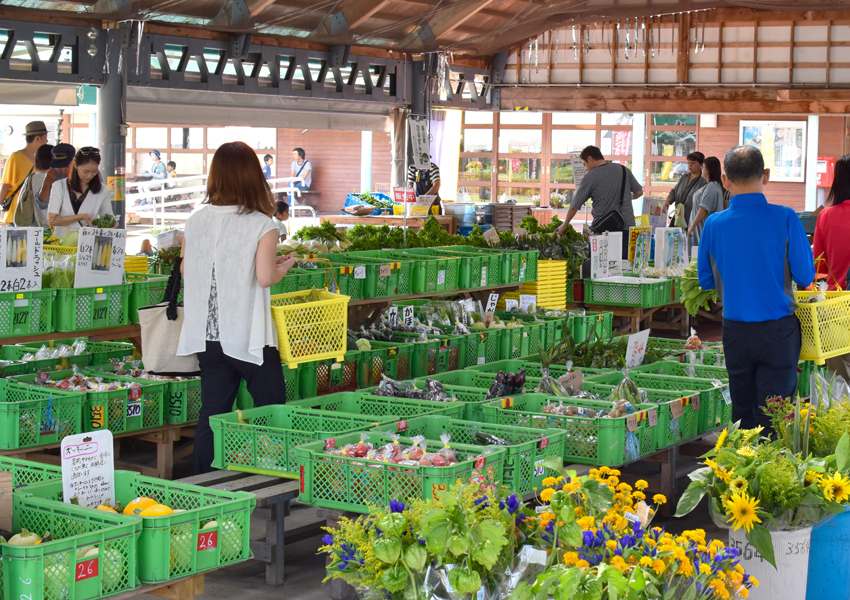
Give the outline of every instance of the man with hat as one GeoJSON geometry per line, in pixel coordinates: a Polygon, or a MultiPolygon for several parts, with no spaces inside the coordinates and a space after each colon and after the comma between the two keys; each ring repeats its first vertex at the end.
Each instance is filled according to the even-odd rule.
{"type": "Polygon", "coordinates": [[[27,124],[25,130],[25,137],[26,145],[24,149],[12,153],[5,165],[0,186],[0,198],[2,202],[3,211],[2,223],[13,223],[18,193],[21,187],[33,169],[36,151],[47,142],[47,128],[43,121],[34,121],[27,124]]]}
{"type": "Polygon", "coordinates": [[[73,145],[65,143],[61,143],[52,148],[52,160],[43,185],[38,197],[41,202],[45,203],[49,202],[49,196],[52,185],[55,181],[68,178],[72,169],[72,165],[76,150],[73,145]]]}

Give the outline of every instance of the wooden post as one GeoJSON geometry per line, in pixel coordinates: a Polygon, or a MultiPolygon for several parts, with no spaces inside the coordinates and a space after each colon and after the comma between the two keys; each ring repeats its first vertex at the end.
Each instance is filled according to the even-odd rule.
{"type": "Polygon", "coordinates": [[[578,82],[580,85],[583,81],[583,74],[584,56],[582,40],[584,39],[584,25],[580,25],[579,28],[578,58],[578,82]]]}
{"type": "Polygon", "coordinates": [[[719,25],[718,40],[718,45],[717,82],[719,85],[722,81],[723,48],[723,35],[724,23],[720,21],[719,25]]]}
{"type": "Polygon", "coordinates": [[[758,57],[758,47],[759,25],[757,20],[754,23],[753,56],[753,71],[752,80],[753,84],[757,83],[758,57]]]}
{"type": "Polygon", "coordinates": [[[689,41],[690,15],[686,13],[682,13],[679,19],[678,44],[677,67],[677,79],[679,83],[687,83],[689,80],[689,41]]]}
{"type": "Polygon", "coordinates": [[[795,47],[795,39],[796,21],[792,21],[791,28],[790,45],[789,68],[789,72],[788,83],[793,84],[794,59],[795,47]]]}
{"type": "Polygon", "coordinates": [[[826,54],[826,84],[829,85],[831,81],[831,41],[832,23],[832,19],[827,22],[827,31],[826,54]]]}

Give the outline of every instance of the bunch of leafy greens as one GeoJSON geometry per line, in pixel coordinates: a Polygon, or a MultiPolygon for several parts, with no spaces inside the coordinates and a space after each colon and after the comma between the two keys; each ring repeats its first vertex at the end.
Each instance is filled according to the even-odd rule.
{"type": "Polygon", "coordinates": [[[319,226],[306,226],[301,228],[294,237],[301,241],[318,239],[323,242],[343,242],[348,241],[347,234],[337,231],[336,225],[328,221],[323,220],[319,226]]]}
{"type": "MultiPolygon", "coordinates": [[[[627,337],[623,336],[614,338],[603,339],[597,335],[595,329],[591,329],[590,335],[583,342],[575,343],[571,330],[566,326],[563,341],[545,350],[542,358],[545,363],[563,365],[570,361],[577,367],[592,368],[609,368],[620,369],[625,368],[625,361],[627,345],[627,337]]],[[[653,339],[648,342],[643,364],[650,364],[661,360],[670,355],[671,351],[659,346],[653,339]]]]}

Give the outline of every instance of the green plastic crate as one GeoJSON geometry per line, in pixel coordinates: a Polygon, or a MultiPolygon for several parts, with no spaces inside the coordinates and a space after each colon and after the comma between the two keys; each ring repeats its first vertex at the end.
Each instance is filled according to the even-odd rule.
{"type": "MultiPolygon", "coordinates": [[[[723,424],[725,418],[723,414],[726,403],[724,399],[724,392],[728,390],[729,384],[717,380],[649,374],[641,372],[630,372],[629,377],[640,389],[673,391],[681,396],[688,396],[696,393],[700,393],[700,414],[699,433],[704,433],[723,424]]],[[[623,379],[624,375],[619,371],[589,377],[590,381],[603,384],[616,385],[623,379]]]]}
{"type": "MultiPolygon", "coordinates": [[[[647,403],[658,406],[656,434],[656,450],[663,449],[692,438],[698,436],[700,414],[702,407],[699,403],[699,394],[695,393],[690,396],[683,396],[677,392],[665,390],[645,390],[647,394],[647,403]],[[672,416],[672,406],[677,403],[683,407],[683,415],[677,419],[672,416]]],[[[599,384],[591,381],[583,382],[582,390],[608,397],[613,393],[615,386],[599,384]]]]}
{"type": "Polygon", "coordinates": [[[0,449],[16,449],[58,443],[66,436],[83,432],[82,421],[82,407],[85,393],[50,389],[17,384],[11,379],[1,379],[0,384],[0,449]]]}
{"type": "Polygon", "coordinates": [[[488,403],[483,406],[485,422],[494,424],[538,428],[555,428],[566,430],[564,459],[570,462],[596,465],[617,466],[653,453],[656,447],[656,425],[650,426],[650,413],[658,410],[653,404],[637,404],[637,432],[627,431],[627,418],[595,418],[579,416],[565,416],[548,414],[541,412],[546,405],[562,400],[572,406],[584,408],[610,410],[611,404],[605,401],[590,401],[574,399],[550,398],[541,394],[525,394],[488,403]],[[635,435],[636,456],[626,455],[627,435],[635,435]]]}
{"type": "MultiPolygon", "coordinates": [[[[367,260],[363,257],[349,254],[321,254],[317,256],[329,259],[335,267],[339,267],[337,277],[351,275],[353,267],[362,267],[362,272],[353,274],[355,278],[361,275],[365,278],[363,297],[369,299],[392,297],[411,294],[408,284],[412,282],[414,263],[408,260],[399,260],[395,257],[389,257],[385,260],[367,260]]],[[[340,281],[341,293],[345,294],[345,285],[340,281]]]]}
{"type": "MultiPolygon", "coordinates": [[[[413,344],[411,367],[411,377],[415,378],[433,375],[438,372],[438,358],[444,358],[447,366],[448,363],[448,343],[443,344],[444,340],[440,340],[431,336],[427,342],[418,342],[419,334],[402,332],[395,332],[393,337],[395,341],[413,344]],[[441,351],[444,354],[440,356],[441,351]]],[[[460,351],[458,346],[458,361],[460,351]]],[[[445,368],[440,372],[446,372],[445,368]]]]}
{"type": "MultiPolygon", "coordinates": [[[[115,433],[129,432],[163,425],[163,396],[166,385],[162,382],[147,382],[139,385],[139,391],[124,389],[98,392],[92,391],[83,392],[82,417],[83,431],[96,431],[102,429],[108,429],[115,433]]],[[[59,391],[52,388],[46,388],[36,385],[36,375],[30,374],[8,378],[8,380],[35,389],[40,389],[50,394],[59,391]]],[[[107,381],[122,381],[114,375],[82,369],[81,374],[100,377],[107,381]]],[[[74,374],[73,370],[50,372],[50,378],[58,381],[74,374]]]]}
{"type": "MultiPolygon", "coordinates": [[[[552,429],[537,429],[494,425],[466,420],[457,420],[445,417],[429,417],[409,418],[404,441],[408,443],[411,437],[423,435],[428,442],[428,448],[439,448],[442,444],[440,436],[445,433],[451,435],[451,444],[475,445],[475,435],[479,432],[490,434],[505,440],[509,445],[501,446],[506,452],[503,483],[520,496],[525,496],[543,488],[542,481],[545,476],[544,459],[548,456],[562,457],[565,435],[564,430],[552,429]]],[[[392,427],[384,425],[373,429],[386,434],[397,433],[392,427]]]]}
{"type": "Polygon", "coordinates": [[[161,276],[126,272],[126,281],[130,286],[128,300],[129,315],[130,323],[139,324],[138,310],[139,308],[163,303],[169,276],[161,276]]]}
{"type": "Polygon", "coordinates": [[[6,345],[0,348],[0,357],[4,361],[13,361],[7,364],[0,364],[0,377],[4,377],[54,370],[62,364],[68,365],[87,366],[91,363],[92,355],[87,352],[64,359],[44,359],[24,361],[21,359],[27,354],[34,354],[39,350],[22,345],[6,345]]]}
{"type": "MultiPolygon", "coordinates": [[[[200,377],[188,377],[182,380],[166,380],[158,382],[165,384],[163,400],[163,417],[166,424],[176,425],[198,421],[201,404],[201,384],[200,377]]],[[[93,365],[86,370],[110,374],[123,380],[141,383],[150,383],[149,379],[132,377],[115,373],[116,367],[121,368],[123,364],[93,365]]],[[[144,368],[140,362],[138,368],[144,368]]]]}
{"type": "Polygon", "coordinates": [[[49,289],[40,291],[20,292],[10,292],[0,294],[0,337],[7,337],[48,333],[54,330],[54,307],[56,290],[49,289]]]}
{"type": "Polygon", "coordinates": [[[566,286],[566,303],[571,304],[582,304],[584,301],[584,279],[568,279],[566,286]]]}
{"type": "Polygon", "coordinates": [[[81,366],[88,366],[92,364],[103,364],[114,361],[120,361],[133,354],[135,347],[132,343],[109,341],[91,341],[85,338],[63,338],[42,342],[25,342],[18,344],[35,354],[43,345],[52,348],[62,344],[70,346],[77,340],[83,340],[86,344],[86,350],[78,357],[69,357],[69,362],[81,366]]]}
{"type": "Polygon", "coordinates": [[[84,288],[62,288],[54,290],[56,294],[54,302],[54,329],[58,332],[67,332],[121,326],[129,323],[129,284],[84,288]]]}
{"type": "Polygon", "coordinates": [[[515,359],[526,356],[539,354],[542,348],[541,342],[544,324],[530,322],[523,326],[510,328],[501,329],[501,358],[504,360],[515,359]]]}
{"type": "MultiPolygon", "coordinates": [[[[256,495],[246,492],[234,492],[147,477],[133,472],[115,470],[115,489],[117,500],[123,505],[140,496],[148,497],[181,512],[161,517],[141,517],[141,534],[138,539],[138,578],[143,583],[160,583],[243,561],[253,557],[250,548],[250,516],[256,503],[256,495]],[[217,525],[203,529],[214,520],[217,525]]],[[[50,481],[26,487],[21,491],[52,500],[62,501],[62,481],[50,481]]]]}
{"type": "Polygon", "coordinates": [[[271,405],[210,417],[210,424],[214,438],[214,458],[212,466],[216,468],[276,476],[297,477],[298,469],[292,449],[303,443],[347,432],[365,430],[379,423],[393,423],[396,428],[399,417],[391,415],[378,416],[316,410],[290,405],[271,405]]]}
{"type": "MultiPolygon", "coordinates": [[[[528,254],[520,251],[488,248],[477,248],[469,246],[451,246],[449,247],[441,247],[441,249],[457,253],[463,253],[483,255],[497,255],[501,257],[501,263],[500,267],[501,273],[500,280],[500,284],[504,285],[526,281],[532,281],[536,280],[536,261],[535,264],[535,275],[534,279],[524,279],[529,273],[521,272],[522,258],[526,257],[526,271],[528,271],[528,254]]],[[[535,256],[538,253],[534,251],[535,256]]]]}
{"type": "MultiPolygon", "coordinates": [[[[301,374],[305,364],[299,365],[298,369],[289,369],[286,364],[282,364],[282,368],[286,389],[286,402],[294,401],[300,397],[300,387],[301,374]]],[[[237,407],[243,409],[254,408],[254,401],[248,390],[245,380],[241,380],[237,391],[236,402],[237,407]]]]}
{"type": "Polygon", "coordinates": [[[270,294],[275,295],[313,289],[323,289],[326,283],[327,277],[323,268],[313,269],[305,269],[293,267],[280,282],[270,287],[270,294]]]}
{"type": "Polygon", "coordinates": [[[586,312],[584,316],[576,315],[569,316],[567,319],[567,326],[572,334],[573,340],[577,343],[583,342],[589,338],[593,331],[598,339],[607,340],[611,338],[613,334],[613,312],[586,312]]]}
{"type": "Polygon", "coordinates": [[[366,389],[362,392],[346,392],[299,400],[289,404],[289,406],[319,410],[374,416],[379,419],[387,415],[393,415],[403,418],[425,414],[438,414],[460,418],[463,414],[464,406],[458,402],[450,403],[434,402],[370,395],[366,389]]]}
{"type": "Polygon", "coordinates": [[[669,361],[661,361],[653,363],[639,366],[632,369],[631,372],[641,372],[649,374],[665,375],[705,379],[715,379],[723,382],[727,382],[729,377],[728,372],[725,367],[681,363],[669,361]]]}
{"type": "MultiPolygon", "coordinates": [[[[411,498],[436,499],[439,493],[448,489],[458,480],[467,481],[477,472],[483,474],[490,470],[494,480],[503,480],[503,468],[506,452],[501,448],[483,448],[475,446],[453,445],[459,460],[458,464],[443,467],[409,466],[401,467],[353,457],[333,456],[326,453],[326,439],[297,446],[295,452],[299,465],[301,488],[299,503],[335,509],[366,513],[374,506],[386,506],[394,499],[405,501],[411,498]]],[[[334,441],[336,448],[360,441],[360,434],[354,433],[337,437],[334,441]]],[[[372,432],[367,440],[379,447],[393,441],[389,436],[372,432]]]]}
{"type": "MultiPolygon", "coordinates": [[[[413,361],[414,343],[385,342],[369,341],[373,348],[379,348],[386,351],[386,355],[383,359],[383,375],[396,380],[406,380],[412,378],[411,366],[413,361]]],[[[380,384],[380,378],[376,383],[373,377],[373,385],[380,384]]]]}
{"type": "Polygon", "coordinates": [[[441,257],[436,255],[429,249],[408,249],[389,252],[390,257],[396,260],[413,261],[413,294],[421,294],[435,292],[450,292],[458,289],[458,285],[460,265],[460,258],[452,257],[441,257]]]}
{"type": "Polygon", "coordinates": [[[360,351],[347,351],[342,362],[328,359],[299,364],[298,387],[297,396],[293,397],[287,391],[287,402],[301,398],[308,398],[341,392],[354,391],[359,387],[358,376],[360,365],[360,351]]]}
{"type": "Polygon", "coordinates": [[[474,289],[502,285],[502,256],[498,254],[490,254],[484,253],[474,254],[466,252],[454,252],[454,247],[440,247],[430,249],[444,256],[456,256],[461,258],[459,281],[459,289],[474,289]]]}
{"type": "Polygon", "coordinates": [[[360,264],[368,264],[389,265],[394,271],[398,270],[397,286],[394,293],[389,293],[388,296],[407,296],[414,293],[414,273],[415,261],[409,258],[405,259],[400,259],[398,255],[392,255],[386,251],[364,251],[358,252],[346,253],[345,256],[350,260],[355,260],[360,264]]]}
{"type": "Polygon", "coordinates": [[[671,282],[667,280],[661,280],[650,282],[630,282],[586,279],[584,285],[584,303],[595,305],[607,305],[633,307],[652,307],[665,305],[670,303],[670,296],[671,282]]]}
{"type": "MultiPolygon", "coordinates": [[[[495,374],[500,370],[507,372],[515,373],[521,369],[525,369],[527,377],[539,378],[543,376],[542,367],[539,361],[508,359],[473,367],[469,367],[467,370],[495,374]]],[[[564,365],[550,365],[549,372],[552,376],[559,377],[568,373],[568,368],[564,365]]]]}
{"type": "Polygon", "coordinates": [[[472,329],[470,334],[459,336],[461,340],[459,363],[460,368],[464,368],[499,361],[501,354],[501,329],[472,329]]]}
{"type": "MultiPolygon", "coordinates": [[[[458,418],[462,418],[470,421],[477,421],[481,422],[483,419],[483,413],[481,407],[493,399],[486,398],[487,390],[476,387],[447,384],[443,384],[443,388],[447,396],[452,398],[451,404],[462,404],[463,408],[459,411],[458,418]]],[[[426,380],[432,378],[422,378],[411,381],[403,382],[414,386],[424,390],[426,385],[426,380]]],[[[361,393],[368,394],[372,394],[376,388],[368,388],[360,391],[361,393]]]]}
{"type": "Polygon", "coordinates": [[[16,487],[53,479],[61,479],[61,467],[53,465],[8,457],[0,456],[0,472],[12,472],[12,485],[16,487]]]}
{"type": "MultiPolygon", "coordinates": [[[[549,347],[553,345],[562,338],[564,327],[565,317],[550,317],[544,318],[526,314],[503,311],[496,311],[494,315],[503,321],[510,321],[512,318],[523,322],[527,324],[537,324],[541,326],[540,338],[539,343],[542,347],[549,347]]],[[[534,354],[539,353],[539,348],[532,352],[530,351],[526,354],[534,354]]]]}
{"type": "MultiPolygon", "coordinates": [[[[127,516],[27,495],[33,486],[27,486],[13,496],[12,529],[19,532],[22,528],[38,533],[50,532],[54,539],[34,546],[0,545],[0,583],[4,584],[0,598],[31,600],[88,600],[128,592],[138,587],[137,570],[137,546],[141,530],[141,517],[127,516]],[[97,557],[76,559],[76,550],[94,545],[98,550],[97,557]]],[[[61,487],[61,479],[35,485],[49,485],[61,487]]]]}

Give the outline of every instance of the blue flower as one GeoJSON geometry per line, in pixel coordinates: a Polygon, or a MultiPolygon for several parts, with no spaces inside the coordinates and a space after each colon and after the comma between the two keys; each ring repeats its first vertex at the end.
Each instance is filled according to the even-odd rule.
{"type": "Polygon", "coordinates": [[[519,508],[520,502],[516,494],[512,494],[507,500],[506,504],[509,512],[512,516],[519,508]]]}
{"type": "Polygon", "coordinates": [[[417,537],[418,538],[416,538],[419,543],[423,545],[426,545],[426,540],[422,539],[417,537]]]}
{"type": "Polygon", "coordinates": [[[592,532],[588,531],[583,531],[583,545],[589,548],[592,548],[594,543],[594,536],[592,532]]]}
{"type": "Polygon", "coordinates": [[[489,507],[490,505],[488,501],[488,497],[486,495],[480,498],[479,498],[474,501],[476,508],[481,509],[485,509],[489,507]]]}
{"type": "Polygon", "coordinates": [[[322,539],[323,544],[328,546],[333,545],[334,541],[331,535],[325,535],[322,539]]]}
{"type": "Polygon", "coordinates": [[[398,500],[392,500],[390,503],[390,509],[392,513],[400,513],[404,512],[405,508],[405,504],[397,501],[398,500]]]}

